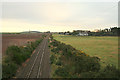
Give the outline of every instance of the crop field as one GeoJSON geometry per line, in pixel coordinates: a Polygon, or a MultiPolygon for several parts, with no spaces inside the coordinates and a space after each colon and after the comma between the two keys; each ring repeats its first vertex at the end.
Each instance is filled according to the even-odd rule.
{"type": "Polygon", "coordinates": [[[38,39],[42,37],[42,35],[41,37],[42,33],[32,33],[34,34],[30,33],[32,34],[2,34],[2,56],[6,55],[5,54],[5,52],[8,46],[15,45],[19,46],[23,46],[29,41],[33,41],[33,42],[38,39]]]}
{"type": "Polygon", "coordinates": [[[55,39],[62,42],[70,45],[79,50],[81,50],[87,54],[91,56],[96,56],[100,58],[102,60],[100,61],[103,67],[104,66],[107,64],[112,64],[116,66],[117,68],[118,66],[118,37],[104,36],[100,37],[90,36],[81,36],[83,37],[79,36],[75,36],[65,35],[53,34],[54,39],[55,39]]]}

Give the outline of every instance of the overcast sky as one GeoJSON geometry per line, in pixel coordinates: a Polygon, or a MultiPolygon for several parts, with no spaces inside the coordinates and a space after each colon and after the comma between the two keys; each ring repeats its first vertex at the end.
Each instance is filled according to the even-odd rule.
{"type": "Polygon", "coordinates": [[[118,3],[116,2],[5,2],[3,3],[2,4],[2,32],[18,32],[31,30],[44,31],[50,31],[54,32],[61,31],[70,31],[78,29],[81,30],[88,30],[101,29],[108,28],[116,26],[118,26],[118,3]]]}

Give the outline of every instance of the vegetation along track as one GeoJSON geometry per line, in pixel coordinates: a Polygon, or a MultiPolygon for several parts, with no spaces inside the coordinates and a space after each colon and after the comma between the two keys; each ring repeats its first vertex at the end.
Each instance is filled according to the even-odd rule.
{"type": "Polygon", "coordinates": [[[26,64],[26,66],[21,68],[20,72],[19,70],[16,76],[16,78],[27,78],[25,79],[30,78],[49,78],[49,67],[50,69],[49,60],[49,51],[47,47],[49,46],[47,46],[48,44],[48,37],[46,37],[38,47],[35,51],[35,53],[34,53],[26,64]]]}

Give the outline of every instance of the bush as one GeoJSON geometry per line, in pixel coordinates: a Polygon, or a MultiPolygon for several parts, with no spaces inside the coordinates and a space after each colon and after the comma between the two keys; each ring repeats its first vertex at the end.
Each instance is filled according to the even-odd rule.
{"type": "Polygon", "coordinates": [[[15,54],[22,51],[20,49],[18,46],[13,46],[15,45],[8,47],[6,51],[6,54],[11,56],[12,58],[14,55],[15,54]]]}
{"type": "Polygon", "coordinates": [[[19,66],[28,58],[29,58],[33,51],[39,44],[42,40],[43,39],[39,40],[38,40],[34,42],[28,42],[27,46],[25,47],[19,46],[21,47],[15,46],[11,46],[7,48],[6,53],[7,55],[3,63],[4,63],[2,67],[3,67],[2,74],[3,72],[3,78],[10,78],[15,75],[16,71],[18,67],[19,66]]]}
{"type": "Polygon", "coordinates": [[[50,59],[51,64],[53,64],[55,61],[55,57],[56,56],[52,55],[51,54],[50,59]]]}
{"type": "Polygon", "coordinates": [[[86,72],[81,74],[81,77],[84,78],[119,78],[120,74],[119,73],[120,71],[118,69],[117,70],[115,66],[111,65],[107,65],[106,67],[101,70],[100,70],[97,72],[86,72]]]}
{"type": "Polygon", "coordinates": [[[62,67],[58,67],[55,72],[55,74],[64,78],[69,77],[70,76],[66,69],[62,67]]]}
{"type": "Polygon", "coordinates": [[[15,75],[17,69],[17,65],[15,63],[11,62],[7,63],[6,63],[2,65],[2,78],[10,78],[15,75]]]}
{"type": "Polygon", "coordinates": [[[17,46],[10,46],[12,47],[8,47],[7,52],[8,56],[12,58],[10,59],[16,63],[16,64],[20,65],[23,61],[22,57],[21,56],[21,51],[19,47],[17,46]]]}
{"type": "Polygon", "coordinates": [[[101,78],[99,77],[108,78],[119,78],[120,76],[119,72],[120,74],[120,70],[116,69],[116,67],[112,65],[107,65],[103,70],[99,71],[98,75],[95,77],[101,78]]]}
{"type": "Polygon", "coordinates": [[[61,66],[62,64],[60,60],[59,59],[56,63],[56,65],[57,65],[61,66]]]}
{"type": "Polygon", "coordinates": [[[42,38],[46,37],[46,35],[42,35],[42,38]]]}
{"type": "Polygon", "coordinates": [[[80,74],[82,78],[96,78],[97,74],[98,76],[97,72],[84,72],[80,74]]]}

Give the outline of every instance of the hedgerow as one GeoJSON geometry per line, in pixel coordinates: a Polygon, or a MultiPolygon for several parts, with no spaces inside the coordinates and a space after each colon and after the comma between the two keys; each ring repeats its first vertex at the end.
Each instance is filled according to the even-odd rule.
{"type": "Polygon", "coordinates": [[[71,46],[69,45],[67,45],[58,41],[56,41],[51,35],[50,46],[51,50],[54,54],[51,54],[51,55],[52,59],[51,62],[53,64],[57,65],[58,67],[54,73],[54,76],[62,77],[63,78],[67,78],[65,77],[70,78],[68,77],[73,78],[99,78],[103,77],[104,78],[108,77],[113,78],[118,77],[118,74],[119,70],[112,66],[107,66],[101,70],[100,59],[97,57],[92,57],[88,55],[82,51],[81,50],[77,50],[71,46]],[[59,56],[55,56],[56,55],[58,55],[59,53],[60,56],[58,61],[56,57],[57,57],[59,56]],[[53,56],[55,57],[52,57],[52,56],[55,55],[53,56]],[[53,62],[54,59],[54,63],[53,62]],[[55,62],[56,60],[56,64],[55,62]]]}
{"type": "Polygon", "coordinates": [[[63,67],[58,67],[55,72],[55,74],[61,77],[69,77],[70,76],[68,71],[63,67]]]}
{"type": "Polygon", "coordinates": [[[22,46],[19,47],[14,45],[13,46],[9,46],[6,51],[6,56],[3,62],[2,67],[2,78],[13,78],[11,77],[15,76],[17,70],[20,65],[21,67],[21,64],[27,60],[30,56],[35,48],[39,45],[42,40],[42,39],[38,40],[34,41],[36,42],[27,42],[29,43],[25,46],[24,47],[22,46]]]}
{"type": "Polygon", "coordinates": [[[2,78],[10,78],[14,76],[15,76],[16,71],[18,67],[17,64],[13,63],[15,62],[10,61],[7,63],[2,64],[2,78]]]}

